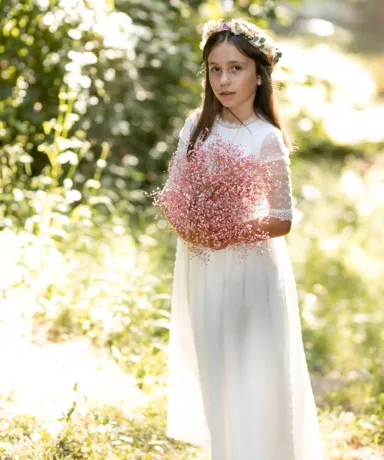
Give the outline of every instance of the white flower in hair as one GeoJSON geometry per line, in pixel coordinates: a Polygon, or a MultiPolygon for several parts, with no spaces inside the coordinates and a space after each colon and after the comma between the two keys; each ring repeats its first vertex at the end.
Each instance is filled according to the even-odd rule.
{"type": "Polygon", "coordinates": [[[264,45],[264,49],[269,52],[272,52],[275,47],[274,43],[269,37],[265,37],[266,41],[265,39],[264,45]]]}
{"type": "Polygon", "coordinates": [[[242,32],[242,28],[241,24],[239,20],[234,19],[234,20],[231,21],[230,26],[232,33],[234,33],[236,35],[240,35],[242,32]]]}

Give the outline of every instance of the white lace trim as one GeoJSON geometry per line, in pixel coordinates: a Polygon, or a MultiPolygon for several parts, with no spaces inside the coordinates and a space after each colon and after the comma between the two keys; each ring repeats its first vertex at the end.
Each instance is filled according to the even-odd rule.
{"type": "Polygon", "coordinates": [[[230,122],[222,118],[221,115],[217,115],[216,119],[218,124],[220,125],[228,128],[235,129],[250,125],[251,124],[258,121],[262,120],[254,114],[242,123],[238,122],[230,122]]]}
{"type": "Polygon", "coordinates": [[[271,209],[270,211],[270,215],[271,217],[279,219],[283,221],[292,221],[293,219],[293,215],[292,210],[288,209],[282,209],[284,210],[278,209],[271,209]]]}
{"type": "Polygon", "coordinates": [[[259,160],[263,163],[268,163],[278,161],[283,161],[287,164],[290,165],[291,161],[289,156],[282,157],[281,154],[276,154],[274,155],[267,156],[259,160]]]}

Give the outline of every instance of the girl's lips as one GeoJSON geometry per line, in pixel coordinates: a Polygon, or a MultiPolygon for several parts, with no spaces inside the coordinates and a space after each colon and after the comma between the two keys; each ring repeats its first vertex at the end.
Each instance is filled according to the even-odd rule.
{"type": "Polygon", "coordinates": [[[234,93],[226,93],[228,94],[223,93],[219,94],[223,97],[227,97],[232,96],[236,93],[232,92],[234,93]]]}

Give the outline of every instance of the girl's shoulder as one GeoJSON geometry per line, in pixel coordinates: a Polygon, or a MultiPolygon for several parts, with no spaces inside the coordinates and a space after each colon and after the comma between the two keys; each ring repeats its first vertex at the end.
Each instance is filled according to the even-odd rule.
{"type": "Polygon", "coordinates": [[[191,110],[190,110],[187,115],[186,119],[182,128],[179,135],[186,142],[188,142],[190,135],[191,132],[194,127],[197,123],[198,120],[201,113],[201,108],[196,108],[191,110]]]}
{"type": "Polygon", "coordinates": [[[189,111],[187,116],[186,121],[187,121],[191,120],[189,121],[193,122],[197,121],[200,116],[202,109],[199,107],[196,108],[189,111]]]}
{"type": "Polygon", "coordinates": [[[258,159],[265,161],[271,161],[275,159],[280,159],[284,158],[289,164],[289,159],[291,152],[291,145],[289,139],[287,140],[285,133],[279,128],[269,121],[261,118],[255,125],[255,129],[253,137],[252,146],[253,149],[256,153],[258,159]]]}
{"type": "Polygon", "coordinates": [[[259,153],[259,158],[268,161],[284,158],[289,163],[289,159],[291,152],[290,142],[286,143],[286,137],[282,130],[266,120],[262,120],[259,126],[259,130],[257,137],[257,147],[256,149],[259,153]]]}
{"type": "Polygon", "coordinates": [[[260,118],[255,124],[255,128],[257,129],[259,137],[263,139],[264,138],[275,135],[276,136],[282,136],[282,132],[279,128],[274,125],[269,121],[263,118],[260,118]]]}
{"type": "Polygon", "coordinates": [[[271,145],[278,146],[282,149],[289,151],[293,149],[291,142],[285,131],[284,131],[267,120],[261,119],[258,128],[258,133],[257,137],[260,143],[260,146],[267,147],[271,145]]]}

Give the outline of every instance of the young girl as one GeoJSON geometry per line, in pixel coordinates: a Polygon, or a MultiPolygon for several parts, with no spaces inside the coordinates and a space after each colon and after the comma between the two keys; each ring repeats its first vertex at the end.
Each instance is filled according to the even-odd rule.
{"type": "MultiPolygon", "coordinates": [[[[289,145],[279,123],[271,75],[281,53],[266,34],[250,22],[237,19],[229,21],[209,21],[204,27],[201,45],[206,72],[204,97],[201,110],[195,110],[187,119],[181,131],[175,159],[188,154],[199,138],[208,144],[216,132],[225,140],[243,146],[245,153],[269,165],[276,185],[268,197],[269,215],[267,220],[253,220],[249,240],[260,230],[268,232],[270,238],[262,242],[267,251],[253,247],[245,260],[240,260],[227,242],[212,244],[209,263],[190,256],[187,242],[178,237],[174,275],[170,337],[167,436],[210,448],[212,460],[323,460],[316,409],[303,346],[294,275],[284,236],[291,230],[292,210],[289,145]]],[[[171,187],[173,168],[165,185],[171,187]]]]}

